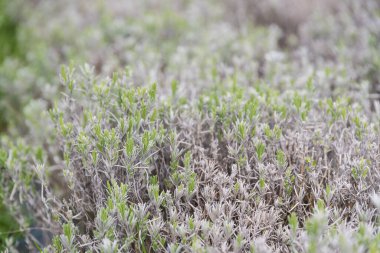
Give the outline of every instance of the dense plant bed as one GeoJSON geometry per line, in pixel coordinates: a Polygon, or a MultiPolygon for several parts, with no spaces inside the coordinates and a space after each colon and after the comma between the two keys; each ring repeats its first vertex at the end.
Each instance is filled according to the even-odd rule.
{"type": "Polygon", "coordinates": [[[9,42],[17,41],[16,52],[5,54],[0,65],[0,132],[0,250],[41,252],[380,252],[379,219],[380,197],[380,105],[379,100],[380,60],[380,6],[376,0],[355,1],[349,0],[333,4],[328,1],[314,1],[287,23],[289,16],[281,11],[284,6],[298,0],[262,3],[258,1],[161,1],[148,0],[139,2],[99,1],[89,7],[85,1],[31,1],[24,4],[17,0],[7,5],[6,15],[18,23],[9,42]]]}
{"type": "MultiPolygon", "coordinates": [[[[236,83],[237,73],[191,102],[181,95],[177,82],[173,80],[170,94],[162,94],[157,84],[141,87],[133,84],[128,72],[117,72],[110,78],[100,79],[95,76],[92,68],[86,65],[79,72],[67,67],[62,67],[61,78],[66,88],[61,100],[51,111],[53,143],[64,159],[62,163],[49,167],[34,158],[33,173],[35,194],[26,189],[19,190],[20,197],[29,198],[35,195],[29,209],[39,210],[43,227],[62,229],[62,235],[54,237],[50,250],[74,252],[87,250],[108,252],[127,251],[197,251],[213,252],[222,251],[293,251],[324,252],[352,250],[376,252],[379,248],[377,198],[373,193],[378,191],[379,142],[377,125],[366,122],[359,109],[349,102],[313,97],[313,80],[309,85],[308,97],[290,89],[282,93],[275,92],[262,82],[251,88],[239,88],[236,83]],[[59,188],[50,186],[52,181],[60,181],[59,188]]],[[[24,181],[21,175],[13,177],[24,181]]]]}

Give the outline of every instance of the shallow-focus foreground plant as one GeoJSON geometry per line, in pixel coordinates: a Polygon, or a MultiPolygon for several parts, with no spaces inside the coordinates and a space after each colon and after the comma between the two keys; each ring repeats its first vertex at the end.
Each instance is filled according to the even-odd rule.
{"type": "Polygon", "coordinates": [[[219,89],[204,92],[200,99],[192,101],[164,97],[156,83],[140,86],[134,84],[128,71],[115,72],[110,78],[97,78],[88,64],[76,70],[71,67],[61,67],[60,79],[66,88],[61,100],[49,113],[55,129],[54,137],[63,158],[57,169],[62,174],[57,174],[41,160],[34,160],[33,180],[40,185],[35,195],[47,216],[40,223],[57,230],[47,251],[67,252],[88,251],[117,252],[160,252],[184,250],[188,252],[241,251],[267,252],[271,251],[328,252],[332,251],[375,252],[379,249],[378,213],[372,192],[378,192],[378,141],[375,124],[370,124],[360,137],[356,135],[357,126],[354,122],[359,113],[349,105],[343,119],[329,113],[330,107],[318,100],[311,102],[308,111],[313,117],[303,117],[288,94],[273,94],[261,85],[243,93],[232,77],[222,84],[219,89]],[[61,188],[55,189],[48,186],[52,178],[61,180],[61,188]],[[278,104],[286,107],[285,117],[277,111],[278,104]],[[362,145],[363,138],[372,145],[362,145]]]}

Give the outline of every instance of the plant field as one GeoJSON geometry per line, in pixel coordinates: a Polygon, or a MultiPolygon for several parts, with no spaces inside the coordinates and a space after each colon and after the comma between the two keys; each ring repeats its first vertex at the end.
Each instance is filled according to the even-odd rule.
{"type": "Polygon", "coordinates": [[[152,0],[130,1],[105,0],[0,1],[0,252],[173,252],[316,252],[380,252],[380,2],[376,0],[305,1],[297,0],[268,1],[250,0],[152,0]]]}

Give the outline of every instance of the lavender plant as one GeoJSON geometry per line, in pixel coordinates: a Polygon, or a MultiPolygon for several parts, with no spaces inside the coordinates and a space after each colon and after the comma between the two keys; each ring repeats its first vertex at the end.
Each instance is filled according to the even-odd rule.
{"type": "Polygon", "coordinates": [[[320,19],[320,12],[307,9],[306,15],[282,25],[281,3],[262,4],[252,18],[248,12],[254,1],[175,1],[107,2],[99,1],[87,7],[85,1],[32,1],[24,7],[17,1],[12,5],[20,8],[19,42],[27,53],[25,60],[10,55],[0,66],[0,91],[8,95],[0,98],[4,108],[17,108],[6,113],[7,128],[1,136],[0,171],[1,199],[20,227],[14,231],[24,233],[23,242],[7,233],[3,245],[9,251],[78,252],[378,252],[380,248],[379,225],[379,123],[378,78],[379,4],[374,0],[357,1],[350,0],[320,7],[329,9],[320,19]],[[274,20],[261,19],[274,10],[274,20]],[[11,97],[18,98],[17,106],[12,106],[11,97]]]}

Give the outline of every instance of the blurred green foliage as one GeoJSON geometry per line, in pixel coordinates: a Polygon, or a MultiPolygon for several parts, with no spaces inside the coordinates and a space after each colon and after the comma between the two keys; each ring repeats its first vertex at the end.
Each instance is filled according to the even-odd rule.
{"type": "MultiPolygon", "coordinates": [[[[7,12],[7,0],[0,0],[0,61],[0,65],[4,60],[5,58],[11,55],[19,55],[19,51],[17,39],[17,22],[10,17],[7,12]]],[[[0,251],[5,247],[5,240],[9,236],[8,232],[16,230],[18,226],[8,211],[5,207],[3,203],[2,193],[2,189],[0,187],[0,251]]],[[[6,120],[3,112],[0,112],[0,133],[6,129],[6,120]]],[[[6,95],[4,91],[0,89],[0,105],[2,100],[6,95]]],[[[3,161],[1,156],[0,161],[0,170],[4,166],[3,161]]]]}
{"type": "Polygon", "coordinates": [[[5,0],[0,0],[0,46],[1,44],[0,51],[0,64],[7,56],[12,55],[17,55],[19,54],[19,50],[17,38],[17,25],[18,27],[17,21],[12,18],[7,12],[7,3],[9,3],[5,0]]]}
{"type": "Polygon", "coordinates": [[[2,198],[0,196],[0,215],[1,213],[0,220],[0,250],[4,250],[5,246],[6,239],[10,237],[10,235],[15,236],[15,233],[10,233],[16,231],[18,228],[17,222],[15,222],[13,218],[9,212],[4,206],[2,198]]]}
{"type": "MultiPolygon", "coordinates": [[[[17,22],[10,17],[7,12],[8,8],[7,1],[5,0],[0,0],[0,58],[0,65],[6,57],[10,55],[15,55],[18,53],[17,32],[17,22]]],[[[6,124],[5,113],[0,113],[0,133],[6,129],[6,124]]],[[[5,97],[5,92],[0,88],[0,109],[1,107],[1,100],[5,97]]]]}

